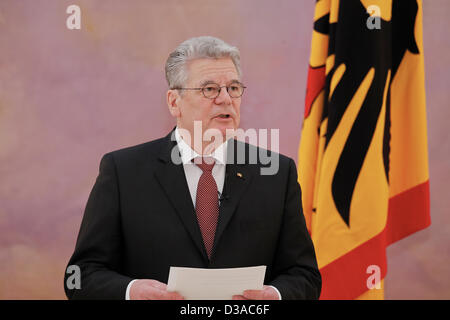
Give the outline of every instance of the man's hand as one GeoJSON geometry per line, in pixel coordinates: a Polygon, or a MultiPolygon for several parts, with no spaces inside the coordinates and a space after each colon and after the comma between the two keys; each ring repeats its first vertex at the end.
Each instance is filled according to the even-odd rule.
{"type": "Polygon", "coordinates": [[[167,292],[167,285],[163,283],[156,280],[143,279],[141,280],[137,280],[131,285],[129,293],[131,300],[182,300],[185,298],[176,292],[167,292]]]}
{"type": "Polygon", "coordinates": [[[269,286],[265,286],[264,285],[263,290],[245,290],[242,295],[236,295],[232,296],[233,300],[279,300],[279,298],[278,294],[274,288],[269,286]]]}

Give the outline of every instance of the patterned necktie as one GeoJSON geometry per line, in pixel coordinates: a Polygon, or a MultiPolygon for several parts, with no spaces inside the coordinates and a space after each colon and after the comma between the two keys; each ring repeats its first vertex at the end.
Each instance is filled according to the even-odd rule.
{"type": "Polygon", "coordinates": [[[217,223],[219,213],[218,196],[218,190],[216,182],[211,173],[215,163],[211,158],[196,158],[194,162],[203,172],[199,180],[197,189],[196,200],[196,213],[198,222],[202,235],[205,247],[209,258],[211,258],[212,251],[217,223]]]}

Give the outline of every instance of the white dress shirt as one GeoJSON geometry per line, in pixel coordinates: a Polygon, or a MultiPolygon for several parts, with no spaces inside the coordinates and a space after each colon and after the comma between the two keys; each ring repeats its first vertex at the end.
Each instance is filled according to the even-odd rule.
{"type": "MultiPolygon", "coordinates": [[[[177,128],[175,130],[175,136],[180,152],[184,170],[187,182],[194,207],[196,206],[196,198],[198,182],[203,172],[197,165],[192,162],[192,160],[198,157],[202,157],[187,144],[182,138],[177,128]]],[[[224,184],[227,152],[227,140],[217,148],[212,154],[208,155],[214,158],[215,164],[212,170],[212,175],[216,181],[218,192],[222,194],[224,184]]]]}
{"type": "MultiPolygon", "coordinates": [[[[203,172],[197,165],[191,161],[197,157],[202,157],[184,141],[179,132],[178,127],[175,130],[175,136],[180,153],[187,182],[194,207],[196,206],[196,198],[198,182],[203,172]]],[[[218,195],[219,199],[222,193],[224,184],[227,154],[227,145],[228,141],[226,141],[209,155],[215,159],[215,164],[212,170],[212,174],[216,182],[219,194],[218,195]]],[[[131,286],[136,279],[128,284],[126,291],[126,300],[130,300],[129,292],[131,286]]],[[[280,301],[281,299],[281,294],[274,286],[270,286],[275,289],[278,294],[280,301]]]]}

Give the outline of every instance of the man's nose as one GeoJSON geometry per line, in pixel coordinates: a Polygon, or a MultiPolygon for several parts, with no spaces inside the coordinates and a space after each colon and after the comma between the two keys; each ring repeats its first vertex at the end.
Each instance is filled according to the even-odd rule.
{"type": "Polygon", "coordinates": [[[218,96],[215,100],[215,103],[218,104],[224,104],[228,105],[232,103],[232,99],[228,92],[226,87],[221,87],[221,89],[218,96]]]}

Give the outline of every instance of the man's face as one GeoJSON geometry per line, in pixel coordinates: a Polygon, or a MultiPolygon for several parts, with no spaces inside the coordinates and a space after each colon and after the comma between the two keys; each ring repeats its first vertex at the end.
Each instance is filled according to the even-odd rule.
{"type": "MultiPolygon", "coordinates": [[[[203,134],[207,129],[216,129],[220,130],[224,138],[227,129],[237,129],[240,121],[240,110],[241,98],[231,98],[226,89],[222,88],[217,98],[213,99],[206,98],[203,94],[201,90],[183,90],[181,95],[175,90],[169,90],[168,95],[168,100],[169,108],[173,116],[177,118],[177,126],[190,131],[192,138],[194,131],[194,121],[201,121],[203,134]]],[[[198,59],[189,61],[187,67],[188,75],[188,79],[183,88],[200,88],[210,83],[215,83],[221,86],[226,86],[238,81],[239,79],[235,66],[230,58],[224,58],[220,59],[198,59]]]]}

